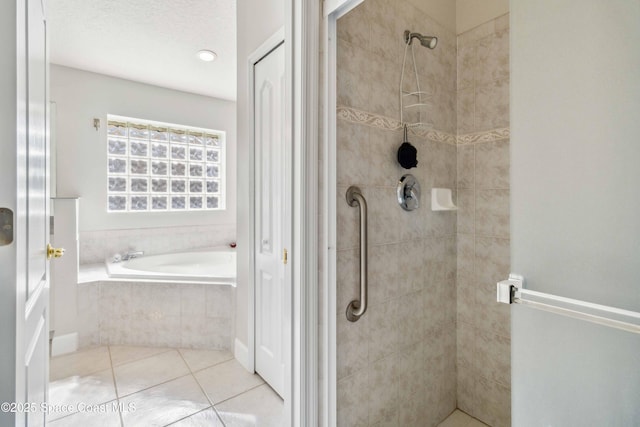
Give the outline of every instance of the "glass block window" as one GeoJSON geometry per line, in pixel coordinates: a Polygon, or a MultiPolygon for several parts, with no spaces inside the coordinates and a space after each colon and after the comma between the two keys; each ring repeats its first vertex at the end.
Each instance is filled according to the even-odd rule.
{"type": "Polygon", "coordinates": [[[112,115],[108,115],[107,144],[107,212],[154,212],[220,210],[225,209],[224,198],[224,151],[225,133],[220,131],[163,123],[112,115]]]}

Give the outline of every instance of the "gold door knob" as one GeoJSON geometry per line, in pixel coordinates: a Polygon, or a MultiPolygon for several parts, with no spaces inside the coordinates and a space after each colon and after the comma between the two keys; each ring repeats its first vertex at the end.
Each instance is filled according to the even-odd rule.
{"type": "Polygon", "coordinates": [[[64,248],[53,248],[49,243],[47,246],[47,259],[56,258],[60,258],[64,256],[65,250],[64,248]]]}

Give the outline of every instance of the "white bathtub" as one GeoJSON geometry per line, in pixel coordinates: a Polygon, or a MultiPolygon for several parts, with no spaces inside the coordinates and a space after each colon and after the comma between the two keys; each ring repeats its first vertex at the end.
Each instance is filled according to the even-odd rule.
{"type": "Polygon", "coordinates": [[[109,278],[153,280],[177,282],[192,282],[235,285],[236,281],[236,254],[234,250],[217,248],[208,250],[157,255],[143,256],[129,260],[115,263],[109,258],[105,262],[109,278]]]}

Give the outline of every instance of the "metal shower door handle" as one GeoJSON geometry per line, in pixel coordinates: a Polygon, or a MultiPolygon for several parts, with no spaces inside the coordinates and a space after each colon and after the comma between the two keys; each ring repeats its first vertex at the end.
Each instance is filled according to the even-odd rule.
{"type": "Polygon", "coordinates": [[[360,299],[351,301],[347,307],[346,312],[346,316],[349,321],[354,322],[358,320],[367,310],[368,294],[368,266],[367,268],[368,260],[367,245],[368,245],[367,222],[367,204],[365,199],[362,194],[361,190],[355,186],[350,186],[346,193],[346,199],[348,204],[352,207],[359,207],[360,222],[360,299]]]}

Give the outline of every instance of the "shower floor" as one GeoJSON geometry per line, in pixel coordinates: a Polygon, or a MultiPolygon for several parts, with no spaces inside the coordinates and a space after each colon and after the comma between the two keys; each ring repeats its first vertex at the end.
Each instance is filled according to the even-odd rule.
{"type": "Polygon", "coordinates": [[[438,425],[438,427],[488,427],[487,425],[459,410],[455,410],[451,415],[438,425]]]}
{"type": "Polygon", "coordinates": [[[259,425],[270,427],[281,427],[283,423],[283,400],[257,375],[248,373],[227,351],[199,350],[122,346],[102,346],[52,358],[51,362],[49,392],[51,412],[48,425],[55,427],[93,426],[97,427],[164,426],[188,427],[195,426],[259,425]]]}

